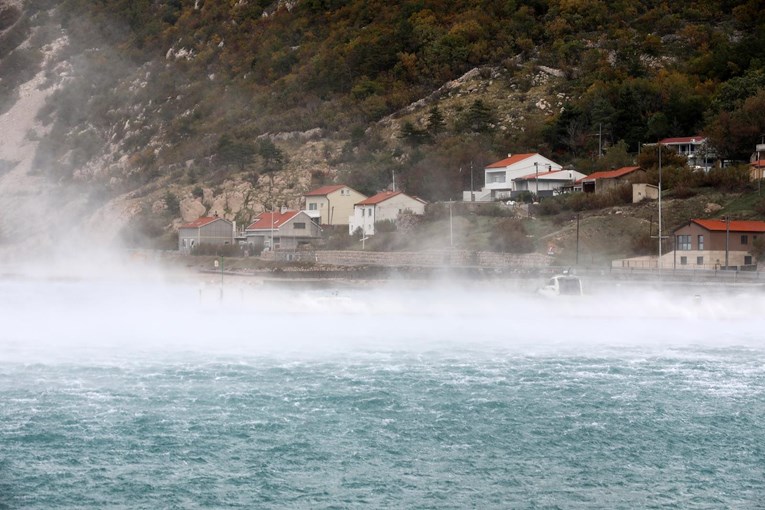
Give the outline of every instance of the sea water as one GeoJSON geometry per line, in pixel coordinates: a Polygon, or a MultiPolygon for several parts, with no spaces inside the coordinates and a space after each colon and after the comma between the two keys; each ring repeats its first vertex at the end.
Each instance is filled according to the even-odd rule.
{"type": "Polygon", "coordinates": [[[360,288],[282,289],[242,283],[153,283],[17,280],[0,281],[0,509],[152,508],[765,508],[765,384],[764,297],[756,293],[618,292],[569,301],[547,300],[493,286],[370,284],[360,288]]]}

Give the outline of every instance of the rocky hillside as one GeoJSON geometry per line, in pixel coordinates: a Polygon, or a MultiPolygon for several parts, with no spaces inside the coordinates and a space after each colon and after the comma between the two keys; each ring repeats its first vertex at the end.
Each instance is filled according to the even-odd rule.
{"type": "Polygon", "coordinates": [[[72,241],[76,227],[136,246],[172,245],[172,230],[181,222],[213,211],[244,224],[264,208],[298,205],[302,192],[325,182],[343,181],[369,194],[389,186],[392,174],[406,190],[432,200],[453,198],[469,187],[469,171],[510,152],[538,150],[586,171],[596,170],[599,139],[614,161],[630,160],[642,141],[703,131],[716,138],[727,155],[744,159],[764,126],[765,91],[763,15],[756,2],[689,2],[676,6],[658,2],[543,1],[473,2],[410,1],[401,3],[319,0],[214,2],[203,0],[176,0],[171,2],[59,0],[0,0],[0,243],[46,245],[72,241]]]}

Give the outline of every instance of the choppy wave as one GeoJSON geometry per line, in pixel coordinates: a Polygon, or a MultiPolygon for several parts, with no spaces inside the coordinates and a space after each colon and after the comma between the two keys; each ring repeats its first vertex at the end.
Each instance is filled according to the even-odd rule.
{"type": "Polygon", "coordinates": [[[0,508],[653,508],[756,508],[764,502],[765,436],[765,351],[762,342],[761,295],[694,296],[653,294],[592,296],[580,301],[551,301],[494,287],[392,287],[322,290],[276,290],[248,285],[220,286],[17,281],[0,283],[0,442],[0,508]]]}

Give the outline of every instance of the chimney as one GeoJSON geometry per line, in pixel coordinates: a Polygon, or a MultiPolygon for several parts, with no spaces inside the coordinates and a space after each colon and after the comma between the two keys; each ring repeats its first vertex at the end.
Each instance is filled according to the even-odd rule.
{"type": "Polygon", "coordinates": [[[507,157],[509,158],[512,157],[512,153],[508,153],[507,157]]]}
{"type": "Polygon", "coordinates": [[[280,209],[280,213],[283,214],[287,212],[288,210],[287,206],[282,206],[280,209]]]}

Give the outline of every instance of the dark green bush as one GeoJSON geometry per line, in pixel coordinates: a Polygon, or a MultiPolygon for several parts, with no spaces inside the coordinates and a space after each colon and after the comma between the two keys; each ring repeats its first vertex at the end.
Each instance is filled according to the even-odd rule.
{"type": "Polygon", "coordinates": [[[491,251],[513,253],[528,253],[533,251],[534,247],[532,239],[527,236],[526,230],[522,221],[515,219],[506,219],[497,223],[492,230],[492,234],[490,242],[491,251]]]}

